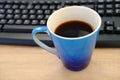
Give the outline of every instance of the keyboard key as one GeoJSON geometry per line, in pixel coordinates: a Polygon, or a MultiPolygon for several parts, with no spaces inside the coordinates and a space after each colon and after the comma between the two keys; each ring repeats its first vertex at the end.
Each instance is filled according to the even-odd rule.
{"type": "Polygon", "coordinates": [[[30,25],[11,25],[13,26],[8,25],[4,25],[3,30],[3,32],[7,32],[18,33],[31,33],[33,28],[37,27],[33,25],[34,26],[30,25]]]}
{"type": "Polygon", "coordinates": [[[15,20],[11,19],[9,19],[7,23],[8,24],[14,24],[15,20]]]}
{"type": "Polygon", "coordinates": [[[115,4],[115,8],[117,9],[120,9],[120,4],[115,4]]]}
{"type": "Polygon", "coordinates": [[[26,9],[26,5],[20,5],[20,9],[26,9]]]}
{"type": "Polygon", "coordinates": [[[99,9],[104,9],[104,4],[100,4],[96,7],[99,9]]]}
{"type": "Polygon", "coordinates": [[[6,9],[10,9],[12,5],[8,4],[3,7],[6,9]]]}
{"type": "Polygon", "coordinates": [[[105,15],[105,13],[103,9],[97,11],[101,16],[105,15]]]}
{"type": "Polygon", "coordinates": [[[49,9],[53,9],[51,10],[56,9],[56,5],[51,5],[50,4],[49,9]]]}
{"type": "Polygon", "coordinates": [[[39,22],[40,25],[45,25],[46,24],[46,20],[40,20],[40,24],[39,22]]]}
{"type": "Polygon", "coordinates": [[[88,2],[86,3],[91,4],[95,4],[95,1],[93,0],[88,0],[88,2]]]}
{"type": "Polygon", "coordinates": [[[23,24],[31,24],[30,21],[31,20],[24,20],[23,24]]]}
{"type": "Polygon", "coordinates": [[[0,9],[1,9],[5,6],[3,4],[0,4],[0,9]]]}
{"type": "Polygon", "coordinates": [[[72,1],[67,0],[66,2],[65,0],[65,5],[72,5],[72,1]]]}
{"type": "Polygon", "coordinates": [[[115,9],[115,16],[119,16],[120,12],[120,9],[115,9]]]}
{"type": "Polygon", "coordinates": [[[90,8],[93,9],[94,9],[94,5],[88,4],[89,5],[85,5],[85,6],[90,8]]]}
{"type": "Polygon", "coordinates": [[[36,15],[31,15],[30,14],[29,19],[35,19],[36,17],[36,15]]]}
{"type": "Polygon", "coordinates": [[[115,2],[116,3],[120,3],[120,0],[114,0],[115,2]]]}
{"type": "Polygon", "coordinates": [[[61,4],[61,2],[56,0],[52,2],[57,5],[61,4]]]}
{"type": "Polygon", "coordinates": [[[48,4],[53,4],[53,1],[48,1],[50,0],[46,1],[46,4],[50,5],[48,4]]]}
{"type": "Polygon", "coordinates": [[[29,14],[35,14],[36,12],[36,10],[31,10],[30,9],[29,14]]]}
{"type": "Polygon", "coordinates": [[[86,4],[87,2],[87,0],[80,0],[80,4],[86,4]]]}
{"type": "Polygon", "coordinates": [[[6,19],[12,19],[13,18],[13,14],[7,14],[6,17],[6,19]]]}
{"type": "Polygon", "coordinates": [[[115,26],[114,21],[106,21],[105,23],[105,27],[104,28],[106,33],[110,33],[108,34],[114,33],[115,30],[115,26]]]}
{"type": "Polygon", "coordinates": [[[13,9],[9,9],[5,12],[8,14],[12,14],[13,13],[13,9]]]}
{"type": "Polygon", "coordinates": [[[5,9],[0,9],[0,14],[1,14],[5,13],[5,9]]]}
{"type": "Polygon", "coordinates": [[[0,24],[6,24],[7,20],[5,19],[1,19],[0,22],[0,24]]]}
{"type": "Polygon", "coordinates": [[[119,34],[120,34],[120,26],[117,26],[116,29],[116,33],[119,34]]]}
{"type": "Polygon", "coordinates": [[[27,9],[33,9],[33,5],[29,4],[27,7],[27,9]]]}
{"type": "Polygon", "coordinates": [[[19,5],[18,4],[14,4],[12,7],[12,9],[18,9],[19,7],[19,5]]]}
{"type": "Polygon", "coordinates": [[[45,15],[44,19],[48,19],[50,15],[45,15]]]}
{"type": "Polygon", "coordinates": [[[108,9],[112,9],[113,7],[113,5],[111,4],[106,4],[106,8],[108,9]]]}
{"type": "Polygon", "coordinates": [[[75,0],[71,2],[73,3],[71,4],[76,5],[80,5],[80,2],[75,0]]]}
{"type": "Polygon", "coordinates": [[[112,9],[108,9],[107,11],[106,9],[106,16],[112,16],[113,12],[113,10],[112,9]]]}
{"type": "Polygon", "coordinates": [[[46,2],[42,0],[40,0],[39,3],[39,4],[43,4],[41,5],[46,4],[46,2]]]}
{"type": "Polygon", "coordinates": [[[47,15],[51,13],[51,10],[45,10],[44,13],[45,14],[47,15]]]}
{"type": "Polygon", "coordinates": [[[15,24],[22,24],[23,20],[16,20],[15,24]]]}
{"type": "Polygon", "coordinates": [[[59,9],[63,7],[61,5],[57,5],[57,9],[59,9]]]}
{"type": "Polygon", "coordinates": [[[23,15],[22,14],[21,19],[28,19],[28,15],[23,15]]]}
{"type": "Polygon", "coordinates": [[[104,2],[104,0],[97,0],[98,2],[98,4],[103,4],[104,2]]]}
{"type": "Polygon", "coordinates": [[[114,1],[112,0],[106,0],[107,1],[105,2],[110,4],[114,1]]]}
{"type": "Polygon", "coordinates": [[[28,4],[28,2],[23,0],[22,2],[21,0],[21,4],[26,5],[28,4]]]}
{"type": "Polygon", "coordinates": [[[38,19],[43,19],[44,15],[40,14],[42,15],[38,15],[37,18],[38,19]]]}
{"type": "Polygon", "coordinates": [[[106,33],[113,33],[114,31],[114,27],[112,26],[106,26],[106,33]]]}
{"type": "Polygon", "coordinates": [[[38,20],[32,20],[31,24],[37,25],[38,24],[38,20]]]}
{"type": "Polygon", "coordinates": [[[5,4],[7,2],[0,0],[0,4],[5,4]]]}
{"type": "Polygon", "coordinates": [[[14,17],[14,19],[20,19],[21,15],[19,14],[15,14],[14,17]]]}
{"type": "Polygon", "coordinates": [[[41,9],[44,9],[42,10],[47,9],[48,9],[48,5],[43,5],[41,9]]]}
{"type": "Polygon", "coordinates": [[[39,5],[35,5],[34,9],[40,9],[42,7],[39,5]]]}
{"type": "Polygon", "coordinates": [[[114,25],[114,22],[112,21],[106,21],[105,23],[106,27],[108,24],[109,26],[114,25]]]}
{"type": "Polygon", "coordinates": [[[37,10],[37,14],[43,14],[43,10],[37,10]]]}
{"type": "Polygon", "coordinates": [[[21,2],[17,0],[14,0],[14,4],[19,5],[21,2]]]}
{"type": "Polygon", "coordinates": [[[3,19],[5,16],[5,14],[0,14],[0,19],[3,19]]]}
{"type": "Polygon", "coordinates": [[[13,1],[9,0],[7,0],[6,3],[9,4],[13,4],[13,1]]]}
{"type": "Polygon", "coordinates": [[[39,4],[39,2],[34,0],[32,2],[33,5],[35,5],[39,4]]]}
{"type": "Polygon", "coordinates": [[[23,9],[21,13],[24,14],[28,14],[28,10],[25,9],[24,11],[23,9]]]}
{"type": "Polygon", "coordinates": [[[13,13],[16,14],[20,14],[21,12],[21,10],[17,9],[16,10],[15,9],[13,13]]]}

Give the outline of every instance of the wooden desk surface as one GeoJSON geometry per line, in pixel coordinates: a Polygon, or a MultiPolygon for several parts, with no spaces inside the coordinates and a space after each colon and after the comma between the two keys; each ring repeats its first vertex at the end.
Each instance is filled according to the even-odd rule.
{"type": "Polygon", "coordinates": [[[44,50],[38,47],[34,46],[23,46],[5,45],[0,45],[0,80],[120,80],[120,48],[96,48],[93,53],[92,59],[88,67],[85,69],[81,71],[77,72],[70,71],[65,68],[62,64],[60,60],[55,56],[44,50]]]}

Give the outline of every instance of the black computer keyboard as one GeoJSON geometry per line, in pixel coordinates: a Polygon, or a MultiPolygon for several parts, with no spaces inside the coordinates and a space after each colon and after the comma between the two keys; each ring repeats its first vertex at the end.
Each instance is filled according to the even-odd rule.
{"type": "MultiPolygon", "coordinates": [[[[36,45],[32,39],[31,34],[32,29],[36,27],[40,27],[41,26],[46,25],[46,22],[50,14],[56,10],[61,8],[63,7],[70,6],[74,5],[85,6],[89,7],[95,10],[99,13],[102,18],[102,25],[100,31],[100,35],[97,41],[97,47],[120,47],[120,0],[66,0],[43,0],[22,0],[24,1],[18,0],[0,0],[0,44],[11,44],[30,45],[36,45]]],[[[52,46],[53,44],[50,38],[47,34],[43,33],[41,33],[41,35],[38,34],[39,39],[45,43],[46,44],[52,46]]]]}

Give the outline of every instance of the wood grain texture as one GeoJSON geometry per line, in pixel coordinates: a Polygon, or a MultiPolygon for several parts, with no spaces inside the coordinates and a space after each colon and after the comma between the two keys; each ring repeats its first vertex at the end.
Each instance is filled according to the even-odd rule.
{"type": "Polygon", "coordinates": [[[6,45],[0,45],[0,80],[120,80],[120,48],[96,48],[93,53],[91,61],[89,65],[86,69],[77,72],[71,71],[65,68],[59,59],[54,55],[53,55],[46,51],[38,47],[34,46],[24,46],[6,45]]]}

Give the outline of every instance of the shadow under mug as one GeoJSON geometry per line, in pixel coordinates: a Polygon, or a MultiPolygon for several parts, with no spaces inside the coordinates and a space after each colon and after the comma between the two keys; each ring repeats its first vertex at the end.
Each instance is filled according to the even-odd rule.
{"type": "Polygon", "coordinates": [[[60,58],[60,59],[67,69],[74,71],[78,71],[83,69],[89,64],[91,57],[92,54],[95,47],[96,41],[99,34],[99,30],[101,25],[101,18],[97,12],[89,8],[82,6],[72,6],[68,7],[65,7],[55,11],[56,12],[52,13],[48,19],[47,24],[47,26],[38,27],[33,29],[32,33],[32,37],[33,39],[39,46],[60,58]],[[72,20],[78,20],[86,22],[90,24],[94,27],[94,31],[91,33],[87,35],[81,37],[71,38],[63,37],[56,34],[54,32],[58,25],[67,21],[71,21],[72,20]],[[41,33],[39,32],[44,32],[48,34],[51,38],[55,46],[55,49],[49,47],[40,41],[39,40],[36,36],[37,33],[41,33]]]}

